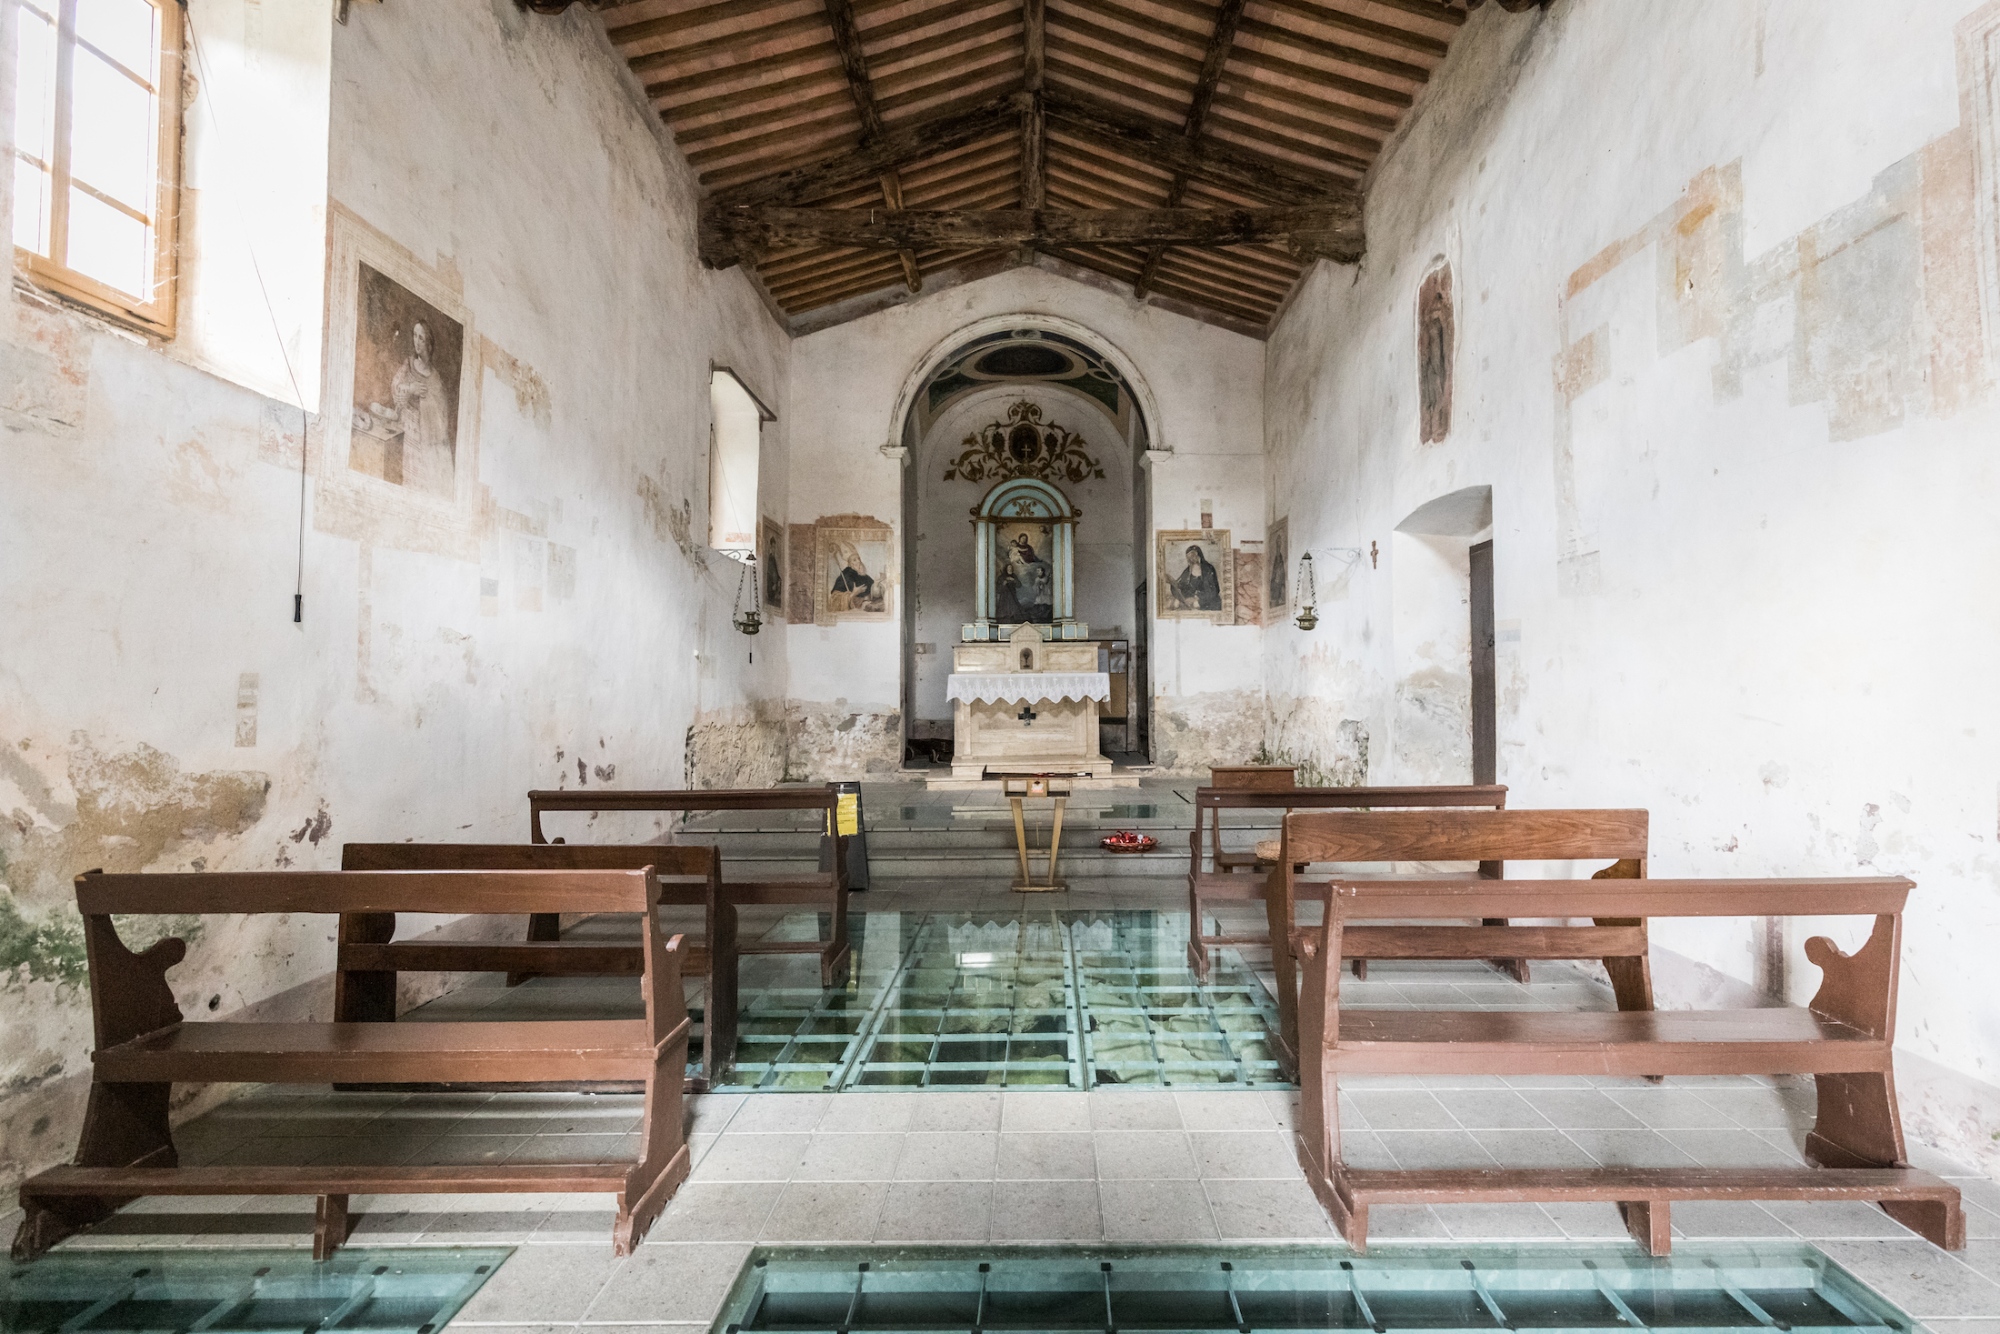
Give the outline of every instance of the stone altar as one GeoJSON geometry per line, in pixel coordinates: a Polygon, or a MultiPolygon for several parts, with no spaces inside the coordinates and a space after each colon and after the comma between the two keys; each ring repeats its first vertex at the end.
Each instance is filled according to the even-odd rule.
{"type": "Polygon", "coordinates": [[[1109,675],[1097,670],[1098,645],[1094,642],[1048,642],[1034,624],[1020,624],[1003,643],[961,643],[954,648],[954,670],[946,685],[954,716],[953,782],[979,780],[988,768],[1018,773],[1040,772],[1108,777],[1113,767],[1099,749],[1099,704],[1110,697],[1109,675]]]}

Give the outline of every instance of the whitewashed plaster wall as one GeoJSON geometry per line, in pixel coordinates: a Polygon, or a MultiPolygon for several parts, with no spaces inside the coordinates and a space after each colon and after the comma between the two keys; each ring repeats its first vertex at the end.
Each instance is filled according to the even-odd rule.
{"type": "MultiPolygon", "coordinates": [[[[747,718],[728,778],[770,782],[782,765],[782,730],[752,717],[783,693],[783,637],[759,636],[754,668],[728,621],[736,567],[704,550],[685,516],[705,514],[706,384],[711,359],[736,366],[783,413],[789,342],[742,275],[705,273],[693,256],[694,185],[591,18],[529,18],[509,0],[355,6],[345,28],[317,6],[330,59],[332,157],[324,181],[338,254],[396,262],[467,313],[476,389],[460,420],[460,493],[424,506],[391,484],[334,467],[335,405],[301,437],[299,413],[253,365],[245,388],[76,312],[16,291],[0,326],[0,618],[10,627],[0,672],[0,989],[0,1183],[65,1157],[74,1141],[91,1030],[70,878],[83,869],[334,867],[344,839],[520,838],[529,787],[684,782],[698,719],[747,718]],[[304,480],[304,622],[291,622],[304,480]]],[[[299,1012],[323,1005],[333,927],[322,918],[193,921],[195,951],[171,976],[186,1008],[299,1012]]],[[[217,69],[285,68],[304,38],[288,23],[263,30],[281,50],[226,51],[251,31],[215,22],[201,34],[217,69]]],[[[203,307],[208,347],[249,346],[230,319],[269,331],[266,309],[203,307]]],[[[197,246],[188,299],[241,297],[234,282],[209,284],[197,246]]],[[[265,131],[230,142],[226,117],[203,151],[263,150],[265,131]]],[[[225,167],[191,160],[193,180],[232,179],[225,167]]],[[[351,349],[328,346],[328,384],[351,349]]],[[[325,213],[303,218],[326,246],[325,213]]]]}
{"type": "MultiPolygon", "coordinates": [[[[1133,301],[1127,294],[1034,267],[1024,267],[908,302],[796,340],[792,352],[790,491],[795,524],[845,512],[873,516],[901,528],[901,464],[880,447],[901,444],[900,397],[932,364],[990,321],[1002,328],[1010,315],[1069,322],[1125,366],[1147,406],[1152,448],[1172,454],[1146,472],[1156,528],[1196,527],[1201,499],[1212,500],[1215,526],[1232,529],[1235,541],[1263,537],[1264,498],[1262,468],[1244,459],[1263,448],[1263,343],[1133,301]]],[[[793,734],[794,761],[816,776],[838,777],[900,765],[900,612],[888,622],[789,627],[792,706],[807,722],[793,734]]],[[[1257,627],[1174,621],[1153,625],[1156,759],[1175,767],[1200,768],[1213,754],[1247,758],[1263,739],[1257,627]]]]}
{"type": "Polygon", "coordinates": [[[1041,421],[1073,431],[1105,476],[1076,482],[1053,479],[1082,515],[1075,527],[1073,589],[1075,613],[1097,638],[1127,638],[1134,622],[1133,587],[1141,576],[1133,547],[1136,461],[1133,449],[1095,399],[1053,385],[998,385],[968,394],[941,413],[909,462],[920,490],[913,566],[918,604],[917,641],[932,648],[916,655],[916,704],[920,720],[949,724],[953,713],[945,691],[961,629],[975,611],[974,532],[970,512],[996,483],[992,481],[945,480],[945,472],[966,448],[967,437],[992,422],[1005,422],[1010,407],[1025,400],[1042,409],[1041,421]]]}
{"type": "MultiPolygon", "coordinates": [[[[1442,632],[1465,616],[1451,581],[1433,581],[1434,613],[1408,607],[1401,564],[1423,555],[1391,530],[1425,500],[1470,485],[1493,487],[1501,777],[1515,804],[1649,807],[1655,875],[1908,873],[1918,884],[1907,919],[1898,1057],[1910,1127],[1956,1154],[2000,1166],[2000,998],[1981,978],[2000,920],[1998,697],[1991,687],[2000,634],[1985,591],[2000,581],[2000,468],[1991,445],[2000,417],[1992,389],[1996,244],[1991,73],[1983,55],[2000,6],[1926,0],[1886,8],[1855,0],[1561,0],[1539,17],[1486,10],[1471,19],[1370,188],[1369,255],[1359,273],[1320,266],[1273,334],[1266,385],[1271,495],[1286,498],[1295,551],[1313,550],[1321,571],[1320,629],[1266,634],[1272,748],[1352,775],[1466,779],[1468,762],[1411,724],[1407,705],[1464,661],[1442,632]],[[1423,275],[1439,259],[1453,264],[1457,311],[1455,404],[1447,440],[1419,445],[1414,302],[1423,275]]],[[[1798,948],[1819,923],[1662,923],[1657,943],[1768,992],[1808,996],[1818,980],[1798,948]]]]}

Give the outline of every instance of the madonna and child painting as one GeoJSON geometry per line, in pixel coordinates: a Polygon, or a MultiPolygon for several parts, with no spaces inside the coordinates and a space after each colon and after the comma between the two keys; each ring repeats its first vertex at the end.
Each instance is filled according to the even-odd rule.
{"type": "Polygon", "coordinates": [[[1054,619],[1055,571],[1049,559],[1054,527],[1050,523],[1017,521],[994,524],[994,616],[1000,623],[1051,623],[1054,619]]]}

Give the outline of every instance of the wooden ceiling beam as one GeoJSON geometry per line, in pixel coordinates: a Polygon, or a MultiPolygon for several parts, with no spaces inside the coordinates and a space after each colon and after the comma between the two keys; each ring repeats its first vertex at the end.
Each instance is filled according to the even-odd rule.
{"type": "Polygon", "coordinates": [[[717,206],[736,207],[795,202],[876,177],[883,170],[904,165],[942,151],[959,148],[1011,127],[1019,115],[1017,99],[1009,96],[889,132],[855,150],[738,185],[717,194],[712,202],[717,206]]]}
{"type": "Polygon", "coordinates": [[[1348,200],[1359,218],[1359,195],[1352,184],[1340,178],[1301,167],[1210,138],[1191,144],[1180,131],[1095,100],[1051,90],[1047,97],[1050,120],[1068,132],[1174,172],[1253,192],[1257,197],[1287,201],[1348,200]]]}
{"type": "Polygon", "coordinates": [[[1349,261],[1361,253],[1360,201],[1351,195],[1334,202],[1262,209],[1113,209],[1078,212],[1053,210],[909,210],[810,209],[775,206],[704,208],[701,226],[701,257],[712,267],[722,269],[780,246],[814,244],[908,250],[930,246],[971,248],[1016,245],[1174,244],[1204,247],[1284,241],[1303,254],[1327,254],[1349,261]]]}
{"type": "Polygon", "coordinates": [[[1245,19],[1239,27],[1239,36],[1281,47],[1290,47],[1302,52],[1396,79],[1421,85],[1428,81],[1429,68],[1377,54],[1346,44],[1254,19],[1245,19]]]}
{"type": "MultiPolygon", "coordinates": [[[[750,16],[798,2],[796,0],[724,0],[720,3],[681,13],[627,23],[616,23],[615,16],[606,20],[606,33],[613,46],[622,49],[656,38],[683,36],[693,30],[712,24],[750,16]]],[[[731,34],[735,40],[741,40],[745,32],[764,30],[772,24],[761,23],[731,34]]]]}
{"type": "Polygon", "coordinates": [[[810,40],[787,47],[779,45],[793,38],[816,38],[823,30],[819,17],[809,14],[778,21],[749,33],[730,33],[679,47],[669,47],[654,51],[627,53],[621,50],[634,72],[642,75],[669,69],[677,69],[679,79],[724,72],[747,63],[751,58],[764,59],[811,48],[816,43],[810,40]],[[757,50],[777,47],[778,51],[757,50]]]}
{"type": "MultiPolygon", "coordinates": [[[[884,137],[885,127],[875,101],[874,91],[851,0],[824,0],[825,10],[863,129],[862,146],[884,137]]],[[[901,181],[895,166],[887,166],[877,173],[884,201],[891,212],[901,212],[903,205],[901,181]]],[[[922,281],[914,253],[908,246],[897,248],[909,292],[915,293],[921,290],[922,281]]]]}
{"type": "Polygon", "coordinates": [[[1047,184],[1047,127],[1042,97],[1046,70],[1046,0],[1023,0],[1023,86],[1027,101],[1021,115],[1020,202],[1023,209],[1036,210],[1045,206],[1047,184]]]}
{"type": "Polygon", "coordinates": [[[1321,0],[1262,0],[1272,9],[1296,15],[1322,27],[1403,49],[1433,62],[1443,59],[1448,49],[1446,40],[1395,25],[1381,23],[1330,7],[1321,0]]]}
{"type": "MultiPolygon", "coordinates": [[[[1219,0],[1214,25],[1203,57],[1189,111],[1183,126],[1183,135],[1191,147],[1198,148],[1214,95],[1232,51],[1245,6],[1245,0],[1219,0]]],[[[1134,297],[1143,298],[1166,250],[1165,245],[1154,245],[1149,251],[1134,284],[1134,297]]],[[[1179,208],[1184,201],[1189,179],[1187,169],[1176,170],[1169,187],[1166,202],[1167,208],[1179,208]]]]}

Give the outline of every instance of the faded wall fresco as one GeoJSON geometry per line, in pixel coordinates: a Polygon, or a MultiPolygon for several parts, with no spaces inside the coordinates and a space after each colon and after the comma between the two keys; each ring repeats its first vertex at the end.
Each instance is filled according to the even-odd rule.
{"type": "MultiPolygon", "coordinates": [[[[1425,502],[1474,486],[1492,486],[1500,777],[1514,805],[1640,805],[1652,810],[1655,875],[1907,873],[1919,884],[1907,916],[1897,1063],[1912,1134],[2000,1171],[2000,1008],[1978,981],[2000,917],[1993,747],[2000,701],[1988,687],[2000,633],[1979,592],[2000,580],[2000,461],[1991,371],[2000,271],[1992,57],[2000,7],[1967,0],[1915,0],[1888,13],[1856,0],[1568,0],[1523,23],[1476,13],[1378,168],[1370,195],[1370,256],[1358,273],[1321,266],[1306,281],[1269,343],[1266,394],[1269,491],[1288,497],[1293,546],[1322,560],[1320,629],[1265,628],[1270,752],[1320,762],[1366,737],[1368,781],[1459,781],[1465,605],[1444,549],[1391,530],[1425,502]],[[1453,270],[1456,349],[1450,435],[1425,446],[1409,316],[1421,283],[1441,256],[1453,270]]],[[[1659,923],[1655,944],[1674,954],[1672,1004],[1728,986],[1804,1000],[1819,978],[1800,952],[1805,924],[1659,923]]]]}
{"type": "MultiPolygon", "coordinates": [[[[747,281],[701,270],[688,244],[631,246],[632,235],[690,237],[696,187],[587,14],[531,19],[508,5],[307,7],[270,20],[288,42],[309,9],[330,52],[332,157],[317,180],[325,211],[293,210],[312,251],[300,266],[276,231],[261,238],[274,276],[301,267],[327,288],[322,333],[286,344],[314,405],[329,385],[324,417],[242,385],[275,392],[270,312],[237,280],[240,253],[185,252],[183,320],[204,357],[218,349],[262,348],[238,376],[212,357],[193,370],[191,348],[157,349],[17,289],[0,311],[0,617],[14,628],[0,673],[0,1185],[64,1157],[74,1144],[91,1024],[70,877],[91,866],[116,870],[330,868],[346,839],[524,839],[532,786],[677,785],[692,750],[717,779],[768,783],[782,769],[784,642],[729,628],[736,566],[706,559],[688,516],[706,513],[706,380],[712,358],[769,385],[780,460],[789,344],[747,281]],[[417,348],[407,318],[355,375],[363,262],[454,321],[465,315],[456,409],[425,415],[446,357],[417,348]],[[385,440],[443,442],[430,485],[390,476],[385,440]],[[689,739],[702,718],[714,740],[706,751],[689,739]],[[301,563],[303,619],[291,619],[301,563]]],[[[152,923],[191,935],[195,949],[170,978],[185,1008],[200,1012],[312,1013],[324,1005],[334,926],[324,917],[223,918],[152,923]]],[[[189,122],[190,181],[232,179],[259,166],[219,158],[230,137],[189,122]]],[[[236,46],[243,24],[208,28],[208,52],[221,80],[291,56],[236,46]]],[[[764,512],[783,516],[782,466],[767,466],[764,512]]]]}

